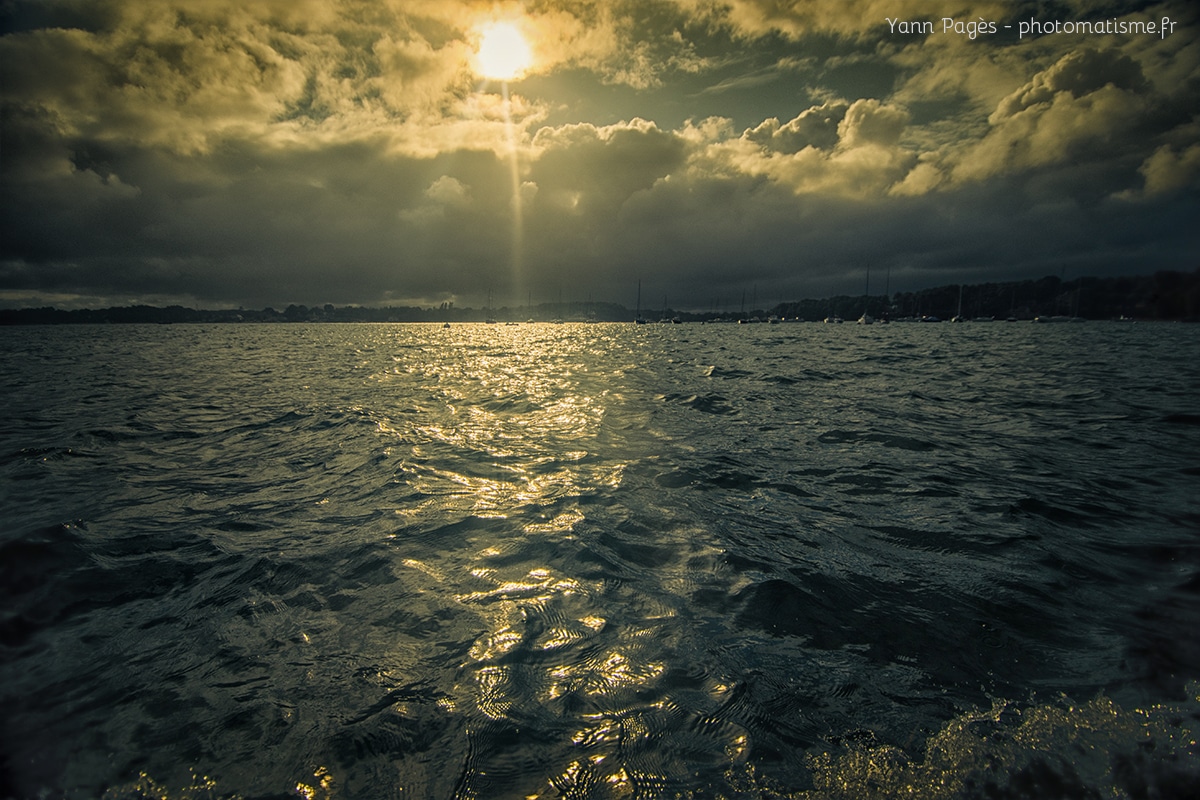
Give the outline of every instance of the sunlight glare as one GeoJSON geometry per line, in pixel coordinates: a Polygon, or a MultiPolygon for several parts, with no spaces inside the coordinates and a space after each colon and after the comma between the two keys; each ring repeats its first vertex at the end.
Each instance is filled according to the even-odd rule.
{"type": "Polygon", "coordinates": [[[477,69],[483,77],[494,80],[509,81],[522,77],[532,64],[532,52],[524,36],[516,24],[509,22],[493,22],[480,29],[480,42],[476,55],[477,69]]]}

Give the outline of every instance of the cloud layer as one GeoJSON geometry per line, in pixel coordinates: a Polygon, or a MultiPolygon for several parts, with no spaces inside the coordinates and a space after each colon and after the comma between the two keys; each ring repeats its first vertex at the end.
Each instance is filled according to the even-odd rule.
{"type": "MultiPolygon", "coordinates": [[[[1177,20],[1169,36],[970,36],[941,32],[941,17],[1012,22],[1036,6],[921,2],[774,3],[763,0],[624,2],[249,2],[107,2],[10,3],[1,17],[0,305],[180,302],[196,305],[480,303],[489,291],[508,303],[567,297],[628,302],[637,280],[681,306],[726,305],[751,285],[771,300],[856,291],[866,266],[892,268],[896,289],[957,280],[1195,268],[1199,241],[1194,230],[1200,174],[1200,56],[1195,13],[1184,3],[1108,5],[1103,19],[1177,20]],[[470,72],[480,26],[498,17],[515,21],[528,38],[536,63],[527,79],[510,87],[490,85],[470,72]],[[933,34],[895,34],[887,19],[936,20],[933,34]]],[[[1057,8],[1063,18],[1090,19],[1092,3],[1057,8]]]]}

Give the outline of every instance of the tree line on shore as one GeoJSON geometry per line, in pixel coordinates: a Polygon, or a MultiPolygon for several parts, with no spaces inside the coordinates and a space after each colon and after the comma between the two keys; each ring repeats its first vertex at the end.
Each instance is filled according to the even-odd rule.
{"type": "Polygon", "coordinates": [[[775,312],[781,316],[815,319],[835,314],[846,319],[856,319],[865,312],[877,318],[919,318],[929,316],[948,319],[954,316],[1028,320],[1038,316],[1069,316],[1095,320],[1126,318],[1153,320],[1200,320],[1200,268],[1192,272],[1162,271],[1147,275],[1102,278],[1082,277],[1067,282],[1056,276],[1018,282],[1001,282],[967,285],[945,285],[913,292],[898,292],[890,296],[842,296],[821,300],[807,300],[784,304],[775,312]]]}
{"type": "MultiPolygon", "coordinates": [[[[1103,278],[1082,277],[1067,282],[1054,275],[1037,280],[962,285],[956,284],[890,295],[849,295],[784,303],[769,308],[735,312],[691,312],[662,309],[649,313],[687,321],[778,317],[786,319],[818,320],[834,315],[853,320],[865,312],[877,318],[966,317],[1031,319],[1040,315],[1063,315],[1093,319],[1200,320],[1200,268],[1192,272],[1160,271],[1150,275],[1103,278]]],[[[533,306],[475,309],[446,303],[434,308],[290,305],[281,311],[268,307],[261,310],[234,309],[198,310],[176,305],[161,307],[139,305],[98,309],[58,309],[51,307],[0,310],[0,325],[49,324],[324,322],[479,322],[491,319],[499,321],[631,321],[634,312],[616,303],[589,302],[585,303],[547,303],[533,306]]]]}

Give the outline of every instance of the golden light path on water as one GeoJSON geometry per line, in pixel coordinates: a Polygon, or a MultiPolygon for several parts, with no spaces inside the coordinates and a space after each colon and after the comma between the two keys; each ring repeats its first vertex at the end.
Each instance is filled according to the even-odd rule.
{"type": "MultiPolygon", "coordinates": [[[[412,445],[406,480],[425,500],[396,511],[416,527],[423,519],[447,517],[497,521],[498,533],[480,531],[471,548],[473,555],[448,570],[445,565],[410,557],[402,563],[452,592],[454,601],[476,611],[486,629],[476,637],[462,664],[461,681],[443,707],[468,718],[467,737],[489,735],[488,726],[520,725],[525,716],[557,716],[565,703],[584,704],[593,711],[577,715],[574,729],[564,732],[562,746],[577,752],[545,788],[579,787],[599,782],[611,787],[662,780],[660,775],[630,773],[615,755],[649,745],[660,720],[673,712],[658,685],[667,669],[659,648],[663,622],[672,622],[676,611],[666,604],[652,605],[637,623],[613,626],[602,608],[612,582],[566,573],[563,566],[531,565],[519,555],[575,539],[577,527],[587,522],[580,498],[617,491],[629,461],[600,455],[611,446],[610,417],[625,400],[607,387],[613,374],[636,368],[632,352],[623,363],[597,366],[593,348],[603,343],[565,330],[565,326],[460,326],[447,332],[462,343],[454,361],[406,359],[395,377],[420,387],[419,392],[446,412],[428,415],[448,422],[381,430],[412,445]],[[485,456],[454,462],[447,453],[470,453],[485,456]],[[658,698],[642,704],[637,698],[643,691],[658,698]],[[489,348],[476,347],[480,335],[489,339],[489,348]]],[[[735,729],[726,748],[731,753],[745,746],[745,732],[735,729]]],[[[710,681],[714,698],[727,689],[717,681],[710,681]]]]}

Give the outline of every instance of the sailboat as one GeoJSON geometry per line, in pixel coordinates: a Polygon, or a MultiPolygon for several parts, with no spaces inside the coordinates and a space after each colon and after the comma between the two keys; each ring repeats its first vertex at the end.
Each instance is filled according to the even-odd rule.
{"type": "Polygon", "coordinates": [[[823,322],[826,324],[842,324],[844,319],[831,308],[830,313],[824,318],[823,322]]]}
{"type": "Polygon", "coordinates": [[[637,308],[634,324],[646,324],[647,320],[643,318],[640,310],[641,294],[641,280],[638,281],[637,308]]]}
{"type": "Polygon", "coordinates": [[[672,318],[667,316],[668,310],[667,298],[664,294],[663,307],[663,314],[658,320],[658,324],[672,324],[672,318]]]}
{"type": "Polygon", "coordinates": [[[889,324],[889,313],[891,305],[890,292],[890,265],[885,274],[885,304],[883,313],[881,317],[878,321],[881,324],[889,324]]]}
{"type": "Polygon", "coordinates": [[[869,265],[866,271],[866,284],[864,292],[864,311],[856,323],[860,325],[868,325],[874,323],[874,319],[869,314],[867,308],[869,301],[869,265]]]}
{"type": "Polygon", "coordinates": [[[957,323],[965,321],[962,315],[963,284],[960,283],[958,301],[957,311],[954,317],[951,318],[951,322],[957,323]]]}
{"type": "Polygon", "coordinates": [[[489,287],[488,296],[488,302],[485,314],[485,323],[490,324],[496,324],[497,320],[494,316],[492,308],[492,292],[489,287]]]}
{"type": "Polygon", "coordinates": [[[1074,309],[1070,318],[1069,321],[1073,323],[1085,322],[1085,318],[1081,317],[1079,313],[1080,302],[1080,298],[1082,287],[1082,279],[1080,279],[1077,284],[1074,303],[1074,309]]]}

